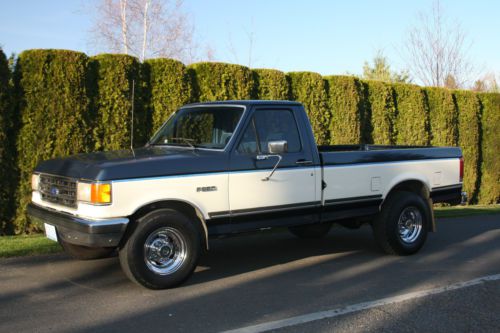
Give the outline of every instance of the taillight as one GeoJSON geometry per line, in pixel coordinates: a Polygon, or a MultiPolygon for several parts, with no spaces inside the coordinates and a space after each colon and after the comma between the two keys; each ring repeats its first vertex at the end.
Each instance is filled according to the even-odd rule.
{"type": "Polygon", "coordinates": [[[459,172],[459,177],[461,183],[463,181],[464,169],[464,160],[462,156],[460,159],[459,172]]]}

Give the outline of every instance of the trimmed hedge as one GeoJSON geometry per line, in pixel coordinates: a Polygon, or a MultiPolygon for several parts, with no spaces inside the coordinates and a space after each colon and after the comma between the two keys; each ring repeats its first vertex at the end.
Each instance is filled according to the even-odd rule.
{"type": "Polygon", "coordinates": [[[13,216],[13,207],[12,192],[14,194],[16,174],[15,176],[14,160],[15,140],[13,112],[13,99],[11,85],[10,81],[11,77],[7,59],[2,49],[0,47],[0,144],[0,175],[2,175],[0,178],[0,235],[5,234],[12,233],[12,225],[9,223],[13,216]]]}
{"type": "Polygon", "coordinates": [[[148,132],[150,137],[167,120],[170,115],[183,105],[193,101],[193,91],[191,78],[186,67],[181,62],[171,59],[155,59],[151,60],[147,60],[144,64],[148,89],[146,90],[150,93],[148,107],[152,120],[151,128],[148,132]]]}
{"type": "Polygon", "coordinates": [[[194,77],[195,95],[196,100],[201,102],[223,100],[242,100],[255,98],[255,89],[252,71],[248,68],[240,65],[212,62],[195,63],[188,67],[194,77]]]}
{"type": "Polygon", "coordinates": [[[132,81],[135,80],[134,95],[134,146],[138,146],[144,140],[143,133],[145,133],[146,121],[142,115],[140,64],[138,59],[127,55],[111,54],[103,54],[90,58],[89,66],[92,78],[91,85],[95,89],[92,93],[92,110],[95,114],[93,118],[93,137],[95,150],[115,150],[129,148],[131,138],[130,129],[132,102],[132,81]]]}
{"type": "Polygon", "coordinates": [[[459,111],[459,145],[462,149],[464,158],[464,189],[468,194],[470,203],[476,202],[478,189],[480,153],[480,105],[479,100],[476,94],[470,91],[457,91],[454,93],[459,111]]]}
{"type": "Polygon", "coordinates": [[[395,127],[396,117],[395,94],[391,84],[380,81],[369,80],[371,81],[364,81],[364,87],[367,113],[370,116],[364,121],[366,122],[364,127],[367,138],[365,142],[383,145],[394,145],[396,142],[395,127]]]}
{"type": "Polygon", "coordinates": [[[17,196],[18,207],[15,222],[16,232],[26,232],[37,230],[37,226],[30,225],[25,216],[26,205],[30,201],[31,193],[30,181],[32,172],[36,165],[43,160],[89,151],[92,146],[88,126],[88,101],[86,89],[86,77],[88,62],[88,57],[83,53],[61,50],[29,50],[20,54],[15,73],[20,96],[19,109],[22,123],[17,141],[18,167],[20,172],[20,181],[17,196]]]}
{"type": "Polygon", "coordinates": [[[430,118],[430,122],[431,144],[434,146],[458,146],[458,112],[454,97],[451,91],[447,89],[429,87],[425,89],[428,101],[430,118]]]}
{"type": "Polygon", "coordinates": [[[255,69],[253,70],[255,85],[256,83],[257,89],[256,98],[262,100],[288,100],[290,97],[290,85],[288,80],[286,74],[280,71],[271,69],[255,69]]]}
{"type": "MultiPolygon", "coordinates": [[[[89,58],[83,53],[61,50],[32,50],[23,52],[19,57],[12,80],[5,56],[0,50],[0,160],[0,173],[7,175],[0,179],[0,234],[40,230],[26,221],[25,208],[30,199],[30,178],[33,168],[42,160],[95,150],[128,148],[130,139],[131,81],[136,80],[134,141],[136,146],[145,141],[176,109],[189,102],[237,99],[292,99],[303,103],[308,114],[318,144],[345,144],[362,143],[416,145],[459,145],[463,150],[465,161],[464,189],[468,192],[471,202],[498,203],[500,199],[500,158],[497,152],[500,139],[500,94],[478,94],[468,91],[451,91],[438,88],[422,88],[413,85],[393,84],[376,81],[361,81],[354,77],[338,76],[323,77],[317,73],[305,72],[284,73],[276,70],[262,69],[251,70],[243,66],[219,63],[198,63],[187,67],[177,61],[169,59],[148,60],[143,65],[135,58],[123,55],[101,55],[89,58]],[[16,198],[11,194],[17,186],[16,198]]],[[[201,131],[188,126],[187,130],[201,131]]]]}
{"type": "Polygon", "coordinates": [[[500,156],[499,152],[500,138],[500,94],[487,93],[479,95],[482,106],[482,117],[481,121],[482,129],[482,145],[481,182],[479,192],[479,203],[484,204],[493,204],[500,203],[500,156]]]}
{"type": "Polygon", "coordinates": [[[360,81],[356,78],[352,76],[330,76],[325,78],[328,85],[328,107],[331,113],[331,117],[329,127],[329,140],[330,144],[353,144],[362,142],[362,124],[361,120],[363,116],[364,104],[362,87],[360,81]]]}
{"type": "Polygon", "coordinates": [[[309,117],[316,141],[318,145],[329,144],[329,130],[331,115],[327,107],[328,98],[325,80],[324,80],[320,74],[311,72],[292,72],[287,74],[290,79],[291,95],[291,99],[302,103],[309,117]]]}
{"type": "Polygon", "coordinates": [[[428,107],[424,93],[421,87],[415,85],[394,83],[393,86],[395,92],[396,108],[396,119],[395,123],[396,135],[396,144],[403,145],[428,145],[430,141],[429,138],[429,116],[428,107]]]}

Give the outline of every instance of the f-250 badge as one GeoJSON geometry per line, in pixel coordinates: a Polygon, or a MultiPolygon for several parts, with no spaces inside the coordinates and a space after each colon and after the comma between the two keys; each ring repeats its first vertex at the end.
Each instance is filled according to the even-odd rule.
{"type": "Polygon", "coordinates": [[[217,191],[217,187],[215,186],[208,186],[206,187],[197,187],[197,192],[208,192],[217,191]]]}

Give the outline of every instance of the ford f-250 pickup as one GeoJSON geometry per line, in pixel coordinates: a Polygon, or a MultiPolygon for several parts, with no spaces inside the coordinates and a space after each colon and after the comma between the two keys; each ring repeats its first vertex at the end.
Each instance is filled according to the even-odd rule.
{"type": "Polygon", "coordinates": [[[358,145],[317,146],[305,111],[301,103],[285,101],[228,101],[185,105],[173,114],[143,148],[119,151],[99,152],[45,161],[36,166],[32,178],[32,202],[28,207],[28,215],[35,222],[45,226],[46,236],[61,243],[66,252],[79,259],[103,258],[118,249],[121,267],[131,280],[151,289],[169,288],[180,284],[192,274],[203,250],[208,248],[209,237],[261,230],[275,227],[287,227],[297,237],[312,238],[325,236],[334,222],[354,229],[365,223],[371,224],[376,241],[386,253],[401,255],[414,254],[424,245],[428,231],[435,231],[432,204],[438,202],[460,203],[464,195],[462,191],[463,162],[461,149],[457,147],[436,148],[432,147],[358,145]]]}

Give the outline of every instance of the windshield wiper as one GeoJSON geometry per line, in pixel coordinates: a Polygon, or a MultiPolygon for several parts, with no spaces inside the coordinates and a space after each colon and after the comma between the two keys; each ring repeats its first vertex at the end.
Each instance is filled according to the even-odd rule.
{"type": "Polygon", "coordinates": [[[195,149],[196,149],[195,145],[191,142],[195,142],[195,140],[194,139],[179,137],[173,137],[169,139],[172,140],[177,140],[181,141],[189,146],[190,148],[195,149]]]}

